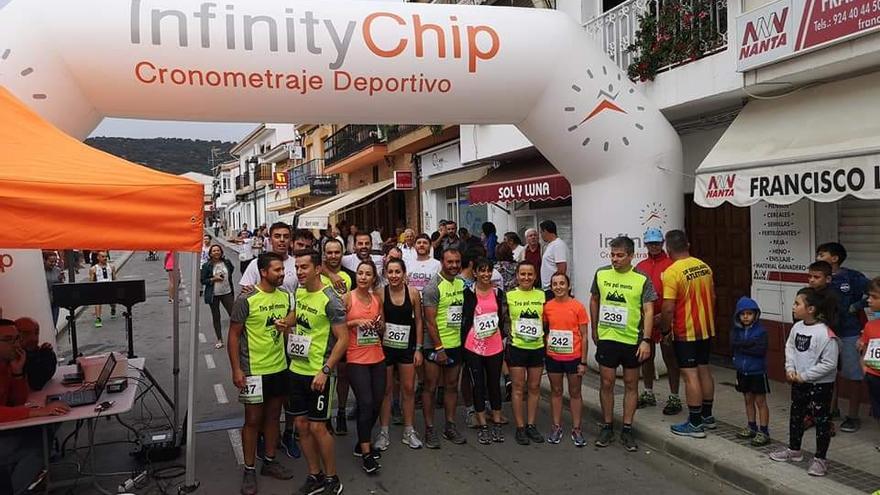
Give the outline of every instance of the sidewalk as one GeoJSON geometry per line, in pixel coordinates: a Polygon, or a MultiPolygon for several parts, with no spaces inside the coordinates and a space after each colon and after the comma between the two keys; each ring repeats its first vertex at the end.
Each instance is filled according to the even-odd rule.
{"type": "MultiPolygon", "coordinates": [[[[122,268],[129,260],[134,253],[131,251],[122,251],[117,254],[111,256],[111,264],[115,265],[118,273],[121,273],[122,268]]],[[[68,324],[67,318],[69,314],[68,310],[60,307],[58,319],[56,326],[56,338],[66,332],[68,324]]],[[[88,281],[88,268],[82,268],[77,275],[76,282],[88,281]]],[[[81,306],[76,311],[77,318],[88,306],[81,306]]]]}
{"type": "MultiPolygon", "coordinates": [[[[658,406],[637,410],[634,427],[641,446],[640,455],[648,455],[652,449],[660,449],[665,452],[744,489],[750,493],[771,494],[821,494],[825,495],[871,493],[880,489],[880,455],[874,446],[880,443],[880,429],[867,415],[863,405],[862,428],[856,433],[839,432],[832,439],[829,451],[829,472],[825,478],[810,477],[806,472],[811,455],[803,462],[791,464],[770,461],[767,454],[787,444],[790,388],[787,384],[772,381],[768,404],[770,411],[770,431],[773,443],[757,449],[735,435],[746,423],[742,395],[734,390],[735,370],[712,366],[715,384],[714,414],[720,425],[704,439],[680,437],[670,433],[670,425],[683,421],[687,410],[676,416],[664,416],[661,411],[668,394],[668,382],[665,376],[655,382],[654,391],[659,402],[658,406]]],[[[584,378],[583,393],[586,417],[601,418],[598,375],[592,371],[584,378]]],[[[623,393],[622,380],[615,389],[615,422],[618,430],[622,414],[623,393]]],[[[808,452],[815,451],[815,429],[810,429],[804,434],[803,447],[808,452]]],[[[549,383],[545,376],[542,385],[549,394],[549,383]]],[[[617,443],[608,448],[621,448],[617,443]]],[[[684,389],[682,382],[682,402],[684,389]]]]}

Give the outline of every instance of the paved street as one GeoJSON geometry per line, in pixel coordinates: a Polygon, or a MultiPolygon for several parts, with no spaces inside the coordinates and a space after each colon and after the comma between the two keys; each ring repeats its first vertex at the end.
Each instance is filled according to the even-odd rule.
{"type": "MultiPolygon", "coordinates": [[[[392,448],[382,456],[380,475],[369,477],[360,470],[360,461],[351,455],[355,425],[349,421],[350,434],[337,440],[337,452],[340,474],[348,493],[368,494],[379,493],[406,494],[414,493],[463,494],[506,493],[529,494],[569,493],[574,491],[694,494],[712,492],[723,494],[742,492],[647,446],[638,453],[627,453],[617,444],[602,450],[592,447],[577,450],[567,437],[561,445],[518,446],[513,441],[513,427],[506,427],[507,442],[500,445],[480,446],[473,431],[467,431],[468,444],[460,447],[445,442],[440,451],[412,451],[399,443],[402,427],[392,427],[392,448]]],[[[209,308],[202,303],[200,333],[204,338],[199,347],[198,425],[198,470],[202,493],[220,494],[237,493],[240,473],[236,448],[242,412],[229,379],[229,371],[225,350],[215,350],[209,308]]],[[[171,304],[167,303],[166,276],[161,262],[145,262],[143,253],[135,253],[121,272],[122,278],[143,277],[147,282],[147,302],[135,308],[136,353],[147,358],[147,366],[166,390],[171,394],[171,304]]],[[[88,309],[79,318],[80,349],[87,353],[125,349],[123,320],[106,320],[102,330],[93,329],[88,309]]],[[[134,464],[128,455],[131,445],[115,444],[98,447],[98,472],[109,473],[130,471],[134,464]]],[[[288,494],[302,482],[305,472],[305,460],[281,459],[297,474],[292,483],[261,479],[261,493],[288,494]]],[[[145,406],[138,406],[122,419],[128,423],[160,425],[163,420],[155,399],[148,395],[145,406]]],[[[102,442],[124,440],[127,433],[117,422],[108,422],[100,425],[97,441],[102,442]]],[[[543,402],[538,426],[545,434],[549,426],[547,404],[543,402]]],[[[186,399],[186,360],[181,358],[181,401],[186,399]]],[[[101,481],[107,488],[114,487],[129,476],[108,476],[101,481]]],[[[186,279],[184,297],[201,301],[186,279]]],[[[188,329],[188,307],[181,307],[181,328],[188,329]]],[[[588,421],[585,429],[592,442],[598,429],[588,421]]],[[[95,493],[91,487],[80,486],[71,493],[95,493]]],[[[153,484],[136,493],[159,493],[153,484]]],[[[169,486],[180,483],[181,477],[162,484],[169,486]]],[[[184,337],[181,356],[186,356],[187,341],[184,337]]],[[[61,338],[58,347],[66,349],[66,340],[61,338]]],[[[183,262],[183,273],[188,274],[188,263],[183,262]]],[[[62,436],[69,432],[69,426],[62,430],[62,436]]],[[[58,471],[66,474],[64,465],[58,471]]]]}

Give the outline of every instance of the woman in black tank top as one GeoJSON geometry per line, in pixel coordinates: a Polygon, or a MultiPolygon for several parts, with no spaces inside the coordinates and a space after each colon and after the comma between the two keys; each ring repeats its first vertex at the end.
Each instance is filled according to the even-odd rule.
{"type": "Polygon", "coordinates": [[[386,330],[383,339],[383,350],[385,354],[387,370],[387,388],[380,416],[380,429],[374,446],[380,450],[385,450],[390,442],[389,431],[392,407],[394,400],[394,373],[396,369],[399,378],[401,402],[404,424],[403,443],[414,449],[419,448],[423,445],[413,427],[415,404],[415,367],[422,364],[423,358],[421,353],[423,336],[421,298],[417,290],[406,285],[406,264],[400,259],[392,258],[385,265],[385,277],[388,283],[381,293],[382,304],[386,325],[386,330]]]}

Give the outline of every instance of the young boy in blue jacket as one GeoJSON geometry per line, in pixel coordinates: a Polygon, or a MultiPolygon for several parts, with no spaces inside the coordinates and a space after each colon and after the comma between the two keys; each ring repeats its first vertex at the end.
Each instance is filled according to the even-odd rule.
{"type": "Polygon", "coordinates": [[[731,344],[734,362],[737,372],[736,390],[743,394],[749,426],[738,433],[739,438],[750,439],[753,446],[763,446],[770,443],[768,426],[769,422],[769,410],[765,396],[770,392],[766,364],[766,357],[768,345],[767,331],[760,323],[760,309],[755,301],[747,297],[741,297],[737,303],[735,312],[733,329],[731,333],[731,344]]]}

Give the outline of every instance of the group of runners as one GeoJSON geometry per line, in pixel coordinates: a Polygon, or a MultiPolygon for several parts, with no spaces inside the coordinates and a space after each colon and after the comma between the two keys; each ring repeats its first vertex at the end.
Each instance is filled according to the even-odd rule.
{"type": "MultiPolygon", "coordinates": [[[[673,433],[700,438],[716,424],[712,414],[713,382],[709,367],[709,342],[714,333],[712,270],[690,254],[683,231],[650,231],[644,236],[652,250],[667,245],[670,260],[658,281],[634,268],[635,241],[622,235],[609,244],[610,265],[597,270],[586,305],[572,295],[574,288],[565,270],[539,275],[541,267],[526,259],[515,265],[515,286],[505,291],[485,250],[448,246],[436,256],[429,235],[410,236],[405,247],[388,249],[384,256],[373,253],[370,234],[356,234],[354,252],[344,256],[345,245],[334,237],[315,242],[308,233],[278,222],[270,227],[271,252],[261,254],[246,267],[240,284],[243,292],[232,307],[227,345],[233,380],[246,411],[242,437],[245,465],[241,494],[257,494],[256,458],[263,460],[259,474],[289,480],[293,474],[277,461],[278,446],[305,456],[309,472],[298,493],[342,493],[334,455],[334,433],[344,433],[345,410],[333,404],[343,377],[347,384],[340,396],[344,401],[350,386],[356,397],[357,442],[353,449],[368,474],[380,470],[381,452],[390,447],[392,407],[401,404],[403,429],[399,440],[410,448],[440,448],[443,440],[459,445],[468,442],[455,420],[459,401],[468,408],[468,425],[476,428],[476,441],[484,445],[504,442],[503,387],[508,379],[516,444],[560,443],[565,435],[562,418],[564,383],[568,384],[572,422],[568,434],[578,448],[588,444],[581,426],[581,381],[588,369],[589,346],[592,341],[600,370],[604,426],[593,444],[604,448],[616,439],[612,419],[616,371],[622,366],[625,395],[620,443],[629,451],[638,450],[633,434],[633,420],[638,401],[639,368],[652,359],[658,338],[672,340],[675,357],[685,379],[689,419],[672,427],[673,433]],[[551,431],[544,434],[536,427],[541,378],[545,370],[551,383],[551,431]],[[416,405],[420,402],[424,423],[423,435],[415,430],[416,405]],[[435,400],[442,400],[442,424],[435,421],[435,400]],[[283,410],[289,418],[283,435],[278,418],[283,410]],[[333,410],[338,410],[336,429],[331,422],[333,410]]],[[[203,268],[203,283],[211,287],[214,271],[203,268]]],[[[220,255],[206,262],[228,267],[220,255]]]]}

